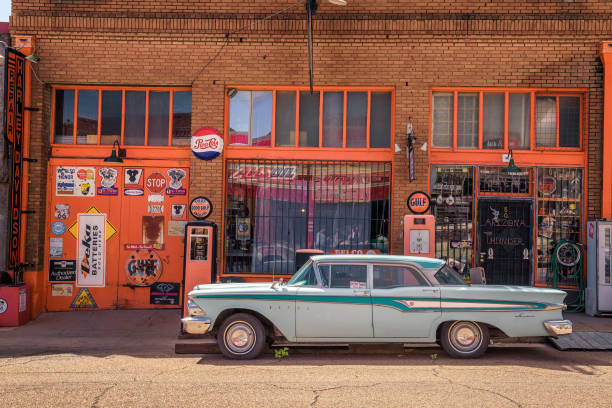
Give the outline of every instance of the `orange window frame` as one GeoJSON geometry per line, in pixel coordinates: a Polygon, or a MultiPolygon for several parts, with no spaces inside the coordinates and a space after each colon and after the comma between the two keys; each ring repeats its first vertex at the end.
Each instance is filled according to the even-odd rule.
{"type": "Polygon", "coordinates": [[[145,117],[144,144],[140,145],[132,145],[131,147],[161,148],[175,147],[186,148],[182,146],[173,146],[172,134],[173,132],[173,114],[174,92],[188,91],[192,91],[192,87],[136,87],[114,86],[86,86],[52,85],[52,105],[50,133],[50,143],[53,148],[80,147],[104,146],[109,147],[106,145],[100,145],[101,132],[102,106],[102,91],[122,91],[121,136],[121,145],[124,146],[125,130],[125,97],[127,91],[144,91],[146,96],[145,117]],[[150,92],[169,91],[169,117],[168,140],[167,146],[148,146],[149,110],[149,98],[150,92]],[[94,90],[98,91],[98,109],[97,144],[77,144],[78,118],[78,103],[80,90],[94,90]],[[73,125],[73,140],[72,144],[59,144],[54,142],[55,132],[56,100],[56,90],[75,90],[73,125]]]}
{"type": "Polygon", "coordinates": [[[430,110],[429,115],[429,140],[431,152],[497,152],[509,150],[508,138],[509,128],[509,94],[530,94],[530,122],[529,147],[525,149],[516,149],[516,151],[553,151],[582,152],[586,143],[586,136],[585,132],[588,95],[586,89],[569,89],[563,88],[557,89],[535,88],[495,88],[489,87],[485,88],[473,87],[431,87],[429,97],[430,110]],[[504,143],[502,148],[490,149],[483,148],[483,101],[485,93],[504,93],[504,143]],[[478,128],[478,149],[459,148],[457,140],[458,127],[458,94],[464,92],[477,93],[479,97],[478,128]],[[453,97],[452,115],[453,121],[452,127],[451,146],[447,147],[435,147],[433,141],[433,95],[437,92],[452,93],[453,97]],[[536,129],[535,124],[536,98],[540,96],[555,96],[557,101],[556,116],[556,145],[552,147],[536,146],[536,129]],[[580,98],[579,104],[580,108],[579,147],[559,147],[559,98],[565,96],[580,98]]]}
{"type": "Polygon", "coordinates": [[[351,152],[351,160],[361,161],[365,160],[384,161],[392,161],[395,141],[395,87],[346,87],[336,86],[314,87],[312,91],[319,92],[319,131],[317,147],[299,146],[299,92],[310,91],[308,86],[262,86],[226,85],[225,104],[224,134],[229,138],[229,101],[228,90],[233,89],[240,91],[267,91],[272,92],[272,125],[271,146],[262,147],[260,146],[230,145],[228,140],[224,156],[229,159],[248,158],[293,159],[337,160],[339,152],[351,152]],[[388,148],[370,148],[370,140],[371,92],[390,92],[391,96],[390,142],[388,148]],[[366,141],[366,147],[360,148],[354,148],[346,147],[347,98],[349,92],[367,92],[366,141]],[[324,92],[343,92],[343,118],[342,147],[323,147],[323,121],[324,105],[323,100],[324,92]],[[277,91],[290,91],[296,93],[295,135],[294,146],[276,146],[276,95],[277,91]]]}

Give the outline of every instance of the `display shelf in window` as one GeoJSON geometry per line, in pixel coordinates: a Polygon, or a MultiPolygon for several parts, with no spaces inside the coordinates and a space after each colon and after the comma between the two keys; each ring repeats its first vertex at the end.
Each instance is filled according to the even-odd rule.
{"type": "Polygon", "coordinates": [[[537,190],[537,236],[536,245],[537,257],[536,284],[546,285],[551,282],[554,249],[559,241],[564,240],[580,243],[582,227],[583,168],[538,168],[536,180],[537,190]]]}

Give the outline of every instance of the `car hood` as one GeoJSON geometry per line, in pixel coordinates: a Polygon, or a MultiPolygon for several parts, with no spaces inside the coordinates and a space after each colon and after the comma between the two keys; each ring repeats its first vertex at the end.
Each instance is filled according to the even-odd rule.
{"type": "Polygon", "coordinates": [[[213,295],[220,294],[218,295],[241,294],[278,294],[276,295],[287,294],[289,290],[287,286],[283,285],[275,285],[272,288],[272,282],[266,282],[262,283],[259,282],[255,283],[221,283],[198,285],[188,294],[191,295],[213,295]]]}

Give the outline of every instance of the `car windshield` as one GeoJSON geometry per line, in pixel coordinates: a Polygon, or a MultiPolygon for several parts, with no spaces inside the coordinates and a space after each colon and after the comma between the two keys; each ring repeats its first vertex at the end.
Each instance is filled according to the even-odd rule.
{"type": "Polygon", "coordinates": [[[315,286],[318,284],[312,264],[312,260],[309,259],[293,276],[288,282],[287,285],[302,286],[315,286]]]}
{"type": "Polygon", "coordinates": [[[434,274],[434,278],[437,280],[438,284],[443,286],[450,285],[467,285],[467,283],[463,280],[459,274],[452,269],[452,268],[445,264],[434,274]]]}

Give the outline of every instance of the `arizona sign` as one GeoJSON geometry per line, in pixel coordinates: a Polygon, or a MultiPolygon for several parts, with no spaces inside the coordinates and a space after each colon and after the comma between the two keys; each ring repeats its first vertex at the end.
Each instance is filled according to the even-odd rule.
{"type": "Polygon", "coordinates": [[[223,140],[220,133],[216,129],[209,127],[202,127],[194,133],[191,139],[191,149],[195,156],[203,160],[211,160],[219,156],[223,149],[223,140]]]}

